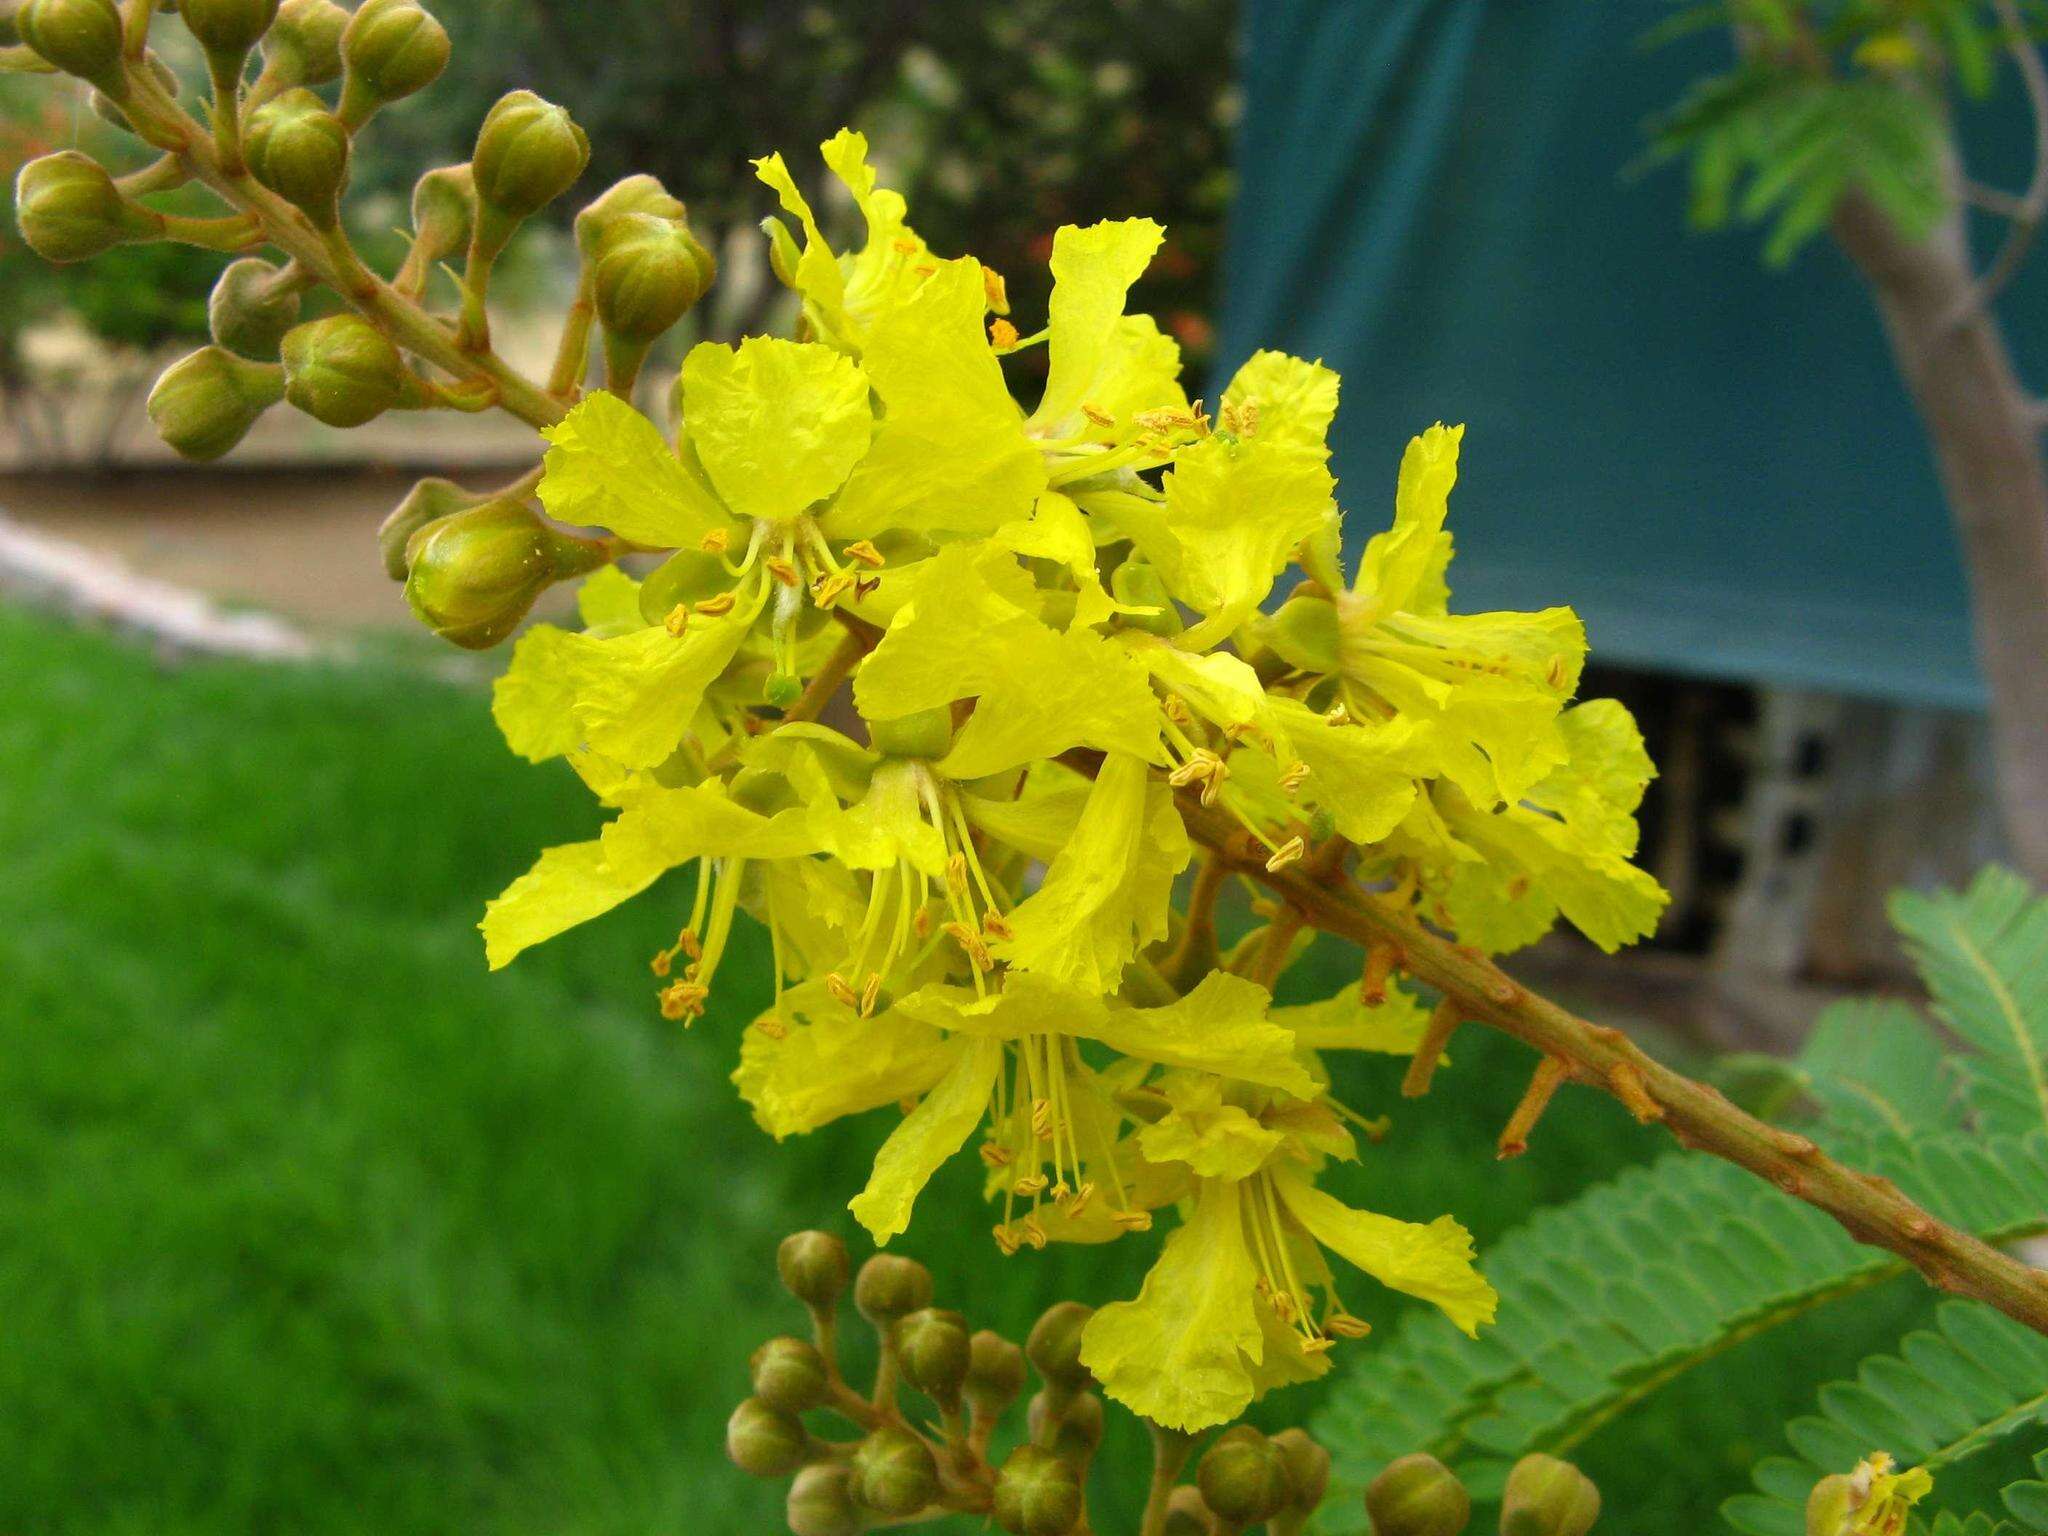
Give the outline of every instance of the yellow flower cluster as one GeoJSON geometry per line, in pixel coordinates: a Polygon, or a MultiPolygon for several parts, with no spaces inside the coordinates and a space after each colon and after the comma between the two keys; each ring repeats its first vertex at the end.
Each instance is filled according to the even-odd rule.
{"type": "Polygon", "coordinates": [[[701,1013],[741,909],[773,935],[775,1003],[744,1032],[735,1082],[777,1138],[882,1105],[904,1107],[850,1208],[880,1243],[903,1231],[933,1171],[974,1141],[1006,1250],[1118,1239],[1173,1207],[1179,1218],[1139,1296],[1098,1310],[1083,1355],[1109,1394],[1160,1423],[1191,1430],[1232,1418],[1264,1387],[1321,1373],[1332,1341],[1364,1330],[1339,1299],[1331,1254],[1475,1330],[1495,1307],[1457,1222],[1410,1223],[1349,1208],[1315,1184],[1326,1165],[1356,1158],[1355,1114],[1329,1096],[1325,1052],[1416,1050],[1428,1011],[1398,985],[1372,984],[1311,1006],[1274,1007],[1270,987],[1300,947],[1283,917],[1223,954],[1205,916],[1220,873],[1197,872],[1183,806],[1218,807],[1271,862],[1341,858],[1462,940],[1494,952],[1530,942],[1563,916],[1609,949],[1650,931],[1664,894],[1629,862],[1649,763],[1627,712],[1608,702],[1573,705],[1585,640],[1571,612],[1450,614],[1445,521],[1461,430],[1433,427],[1407,450],[1392,519],[1345,582],[1327,443],[1339,380],[1322,366],[1268,351],[1249,360],[1210,415],[1183,392],[1177,345],[1125,302],[1163,237],[1142,218],[1058,231],[1045,329],[1020,337],[994,273],[929,252],[848,131],[823,148],[867,224],[859,251],[834,253],[778,156],[756,164],[794,226],[767,221],[775,270],[801,299],[800,337],[696,346],[680,373],[675,440],[615,396],[594,393],[552,431],[540,496],[551,515],[671,555],[641,581],[607,568],[582,587],[580,631],[540,626],[521,639],[494,705],[508,742],[530,759],[565,757],[614,816],[596,840],[553,849],[490,905],[482,925],[493,967],[694,863],[697,895],[674,947],[654,959],[669,1017],[701,1013]],[[1033,410],[1013,402],[1001,359],[1043,345],[1046,384],[1033,410]],[[1272,616],[1266,602],[1291,566],[1303,577],[1272,616]],[[851,712],[820,712],[850,677],[851,712]]]}

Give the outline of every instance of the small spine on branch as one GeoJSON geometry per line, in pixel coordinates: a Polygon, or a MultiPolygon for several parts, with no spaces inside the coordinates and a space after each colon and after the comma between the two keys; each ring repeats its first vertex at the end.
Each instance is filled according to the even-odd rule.
{"type": "Polygon", "coordinates": [[[1558,1058],[1546,1055],[1538,1064],[1525,1091],[1498,1139],[1498,1156],[1503,1159],[1519,1156],[1527,1150],[1528,1137],[1548,1106],[1556,1090],[1570,1076],[1567,1064],[1558,1058]]]}
{"type": "Polygon", "coordinates": [[[1403,1079],[1401,1090],[1404,1097],[1416,1098],[1429,1092],[1436,1068],[1452,1036],[1464,1019],[1464,1010],[1455,999],[1447,996],[1435,1008],[1403,1079]]]}

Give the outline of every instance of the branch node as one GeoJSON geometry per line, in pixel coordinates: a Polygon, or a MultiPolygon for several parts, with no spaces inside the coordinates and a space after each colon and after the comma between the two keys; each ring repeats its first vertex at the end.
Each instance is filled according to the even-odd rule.
{"type": "Polygon", "coordinates": [[[1665,1113],[1663,1108],[1649,1093],[1638,1070],[1630,1061],[1618,1061],[1607,1069],[1606,1076],[1612,1091],[1639,1123],[1649,1123],[1663,1120],[1665,1113]]]}

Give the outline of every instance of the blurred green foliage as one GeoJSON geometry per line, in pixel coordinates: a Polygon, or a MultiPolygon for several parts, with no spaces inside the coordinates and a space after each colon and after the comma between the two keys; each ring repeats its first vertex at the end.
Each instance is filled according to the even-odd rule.
{"type": "MultiPolygon", "coordinates": [[[[662,901],[641,902],[489,975],[472,925],[531,845],[589,835],[589,798],[566,772],[537,771],[502,752],[481,695],[401,665],[285,669],[208,662],[163,670],[143,650],[0,610],[0,976],[0,1318],[0,1530],[103,1533],[631,1533],[768,1529],[776,1493],[725,1465],[720,1438],[755,1343],[800,1321],[772,1280],[775,1240],[798,1225],[854,1232],[841,1207],[887,1127],[876,1115],[788,1144],[771,1157],[726,1080],[739,1021],[765,1002],[764,964],[737,960],[713,1014],[685,1032],[657,1018],[644,962],[673,926],[662,901]]],[[[1337,1180],[1337,1192],[1405,1217],[1457,1210],[1485,1246],[1508,1227],[1665,1144],[1590,1090],[1566,1089],[1527,1157],[1499,1165],[1491,1141],[1526,1078],[1526,1054],[1508,1041],[1467,1030],[1428,1101],[1397,1099],[1398,1061],[1344,1062],[1346,1101],[1395,1116],[1395,1134],[1337,1180]]],[[[1900,1286],[1776,1349],[1737,1353],[1604,1432],[1582,1455],[1611,1496],[1674,1514],[1710,1507],[1810,1392],[1815,1371],[1896,1338],[1923,1294],[1900,1286]]],[[[1157,1242],[994,1260],[973,1169],[961,1162],[933,1190],[931,1216],[903,1246],[935,1269],[940,1300],[1014,1333],[1054,1299],[1130,1294],[1157,1242]]],[[[1295,1389],[1260,1406],[1271,1426],[1306,1419],[1319,1394],[1295,1389]]],[[[1113,1413],[1111,1465],[1143,1461],[1134,1421],[1113,1413]]],[[[1353,964],[1335,947],[1302,985],[1334,991],[1353,964]]],[[[1129,1524],[1128,1491],[1104,1502],[1105,1530],[1129,1524]]]]}
{"type": "MultiPolygon", "coordinates": [[[[1951,118],[1960,101],[1980,101],[1991,92],[2004,42],[2003,0],[1712,0],[1683,6],[1644,38],[1653,47],[1704,31],[1735,37],[1737,55],[1729,68],[1703,76],[1671,110],[1651,125],[1651,160],[1686,160],[1691,176],[1690,217],[1697,228],[1718,229],[1733,221],[1766,226],[1765,260],[1782,266],[1825,227],[1845,195],[1865,196],[1910,239],[1927,235],[1948,210],[1951,118]]],[[[2024,13],[2038,22],[2044,11],[2037,0],[2025,0],[2024,13]]],[[[2011,0],[2011,17],[2023,15],[2019,0],[2011,0]]]]}

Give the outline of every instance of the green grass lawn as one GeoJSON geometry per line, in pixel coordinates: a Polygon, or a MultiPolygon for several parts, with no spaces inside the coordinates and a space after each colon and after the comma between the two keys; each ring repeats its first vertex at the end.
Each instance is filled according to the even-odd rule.
{"type": "MultiPolygon", "coordinates": [[[[777,1531],[778,1496],[725,1464],[720,1435],[755,1342],[798,1321],[771,1279],[775,1239],[801,1224],[853,1233],[843,1209],[887,1123],[874,1117],[778,1149],[752,1126],[727,1082],[739,1023],[764,1001],[759,965],[728,963],[712,1013],[686,1033],[656,1017],[644,957],[674,933],[678,892],[667,888],[490,976],[473,926],[484,902],[548,843],[588,835],[598,817],[567,771],[523,765],[497,743],[482,696],[405,665],[277,669],[209,662],[162,668],[142,649],[0,609],[0,1532],[574,1535],[777,1531]]],[[[1455,1209],[1485,1240],[1527,1211],[1661,1145],[1602,1099],[1568,1089],[1524,1160],[1496,1166],[1490,1142],[1528,1067],[1512,1045],[1461,1037],[1459,1059],[1424,1106],[1397,1105],[1398,1135],[1332,1183],[1353,1201],[1413,1217],[1455,1209]]],[[[937,1270],[941,1298],[984,1324],[1019,1330],[1052,1299],[1129,1294],[1157,1239],[999,1261],[967,1165],[942,1178],[903,1247],[937,1270]]],[[[1716,1435],[1771,1450],[1792,1379],[1751,1365],[1596,1442],[1587,1466],[1648,1488],[1640,1446],[1684,1435],[1707,1466],[1677,1473],[1677,1506],[1732,1487],[1716,1435]]],[[[1349,1064],[1346,1096],[1368,1108],[1390,1103],[1395,1063],[1349,1064]]],[[[1306,1391],[1263,1405],[1269,1423],[1307,1417],[1306,1391]]]]}

